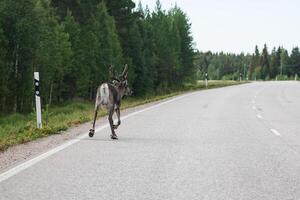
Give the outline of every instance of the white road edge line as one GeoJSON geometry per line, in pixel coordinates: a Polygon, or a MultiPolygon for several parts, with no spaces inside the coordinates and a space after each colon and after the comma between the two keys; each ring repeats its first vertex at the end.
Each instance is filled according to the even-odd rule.
{"type": "MultiPolygon", "coordinates": [[[[61,144],[61,145],[42,154],[38,156],[16,166],[1,174],[0,175],[0,183],[9,178],[32,166],[39,162],[72,145],[75,144],[88,137],[88,131],[80,136],[65,143],[61,144]]],[[[176,101],[181,99],[195,94],[199,92],[193,92],[188,94],[177,97],[171,99],[157,104],[149,107],[129,114],[123,117],[121,117],[121,120],[124,120],[128,118],[136,115],[143,112],[148,111],[163,105],[176,101]]],[[[104,129],[109,127],[109,126],[108,122],[107,124],[103,125],[99,128],[97,127],[95,132],[98,132],[104,129]]]]}
{"type": "Polygon", "coordinates": [[[271,132],[276,135],[279,136],[281,136],[281,134],[275,129],[271,129],[271,132]]]}
{"type": "Polygon", "coordinates": [[[256,115],[258,119],[259,117],[261,120],[262,116],[258,114],[256,115]]]}

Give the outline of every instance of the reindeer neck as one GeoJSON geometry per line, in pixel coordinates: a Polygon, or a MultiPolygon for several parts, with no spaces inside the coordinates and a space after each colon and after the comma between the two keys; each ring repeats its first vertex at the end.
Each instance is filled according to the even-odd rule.
{"type": "Polygon", "coordinates": [[[123,98],[124,97],[125,89],[121,87],[116,87],[116,89],[118,92],[121,98],[123,98]]]}
{"type": "Polygon", "coordinates": [[[120,97],[121,98],[123,98],[124,97],[125,89],[121,87],[119,87],[113,84],[110,85],[115,89],[117,93],[120,97]]]}

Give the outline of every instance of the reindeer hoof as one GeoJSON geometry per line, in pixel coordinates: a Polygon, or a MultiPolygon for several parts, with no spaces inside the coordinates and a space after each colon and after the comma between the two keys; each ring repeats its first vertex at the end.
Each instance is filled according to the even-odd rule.
{"type": "Polygon", "coordinates": [[[111,135],[111,139],[115,140],[119,140],[118,139],[117,135],[111,135]]]}
{"type": "Polygon", "coordinates": [[[96,132],[92,129],[90,129],[89,133],[89,137],[93,137],[94,136],[94,132],[96,132]]]}

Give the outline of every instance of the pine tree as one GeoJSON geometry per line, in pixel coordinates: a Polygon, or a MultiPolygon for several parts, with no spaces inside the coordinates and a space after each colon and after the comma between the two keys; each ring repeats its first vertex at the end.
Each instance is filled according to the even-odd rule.
{"type": "Polygon", "coordinates": [[[40,37],[39,46],[36,52],[36,58],[34,68],[40,72],[41,80],[41,86],[43,90],[43,99],[45,104],[51,104],[53,100],[55,102],[59,102],[64,99],[67,99],[69,95],[68,93],[69,91],[63,81],[65,76],[68,72],[72,52],[71,49],[71,44],[69,40],[69,34],[66,33],[63,25],[59,24],[58,20],[50,6],[48,2],[39,1],[36,9],[39,13],[39,19],[41,20],[41,24],[39,25],[40,33],[40,37]]]}
{"type": "MultiPolygon", "coordinates": [[[[177,30],[174,30],[174,32],[178,31],[178,34],[178,35],[174,43],[176,44],[176,40],[178,40],[177,42],[179,43],[176,48],[178,49],[179,57],[179,64],[181,69],[178,70],[180,74],[180,80],[183,81],[186,79],[192,79],[196,77],[194,76],[195,72],[194,59],[193,61],[194,56],[193,39],[191,33],[191,25],[188,18],[184,12],[179,8],[176,5],[175,7],[172,11],[172,18],[174,18],[174,23],[176,27],[177,30]]],[[[177,34],[173,34],[176,36],[177,34]]]]}
{"type": "MultiPolygon", "coordinates": [[[[126,62],[129,66],[129,81],[136,95],[145,95],[155,92],[165,92],[186,82],[194,80],[195,74],[193,40],[191,33],[191,25],[185,13],[176,6],[168,11],[162,10],[159,0],[154,12],[150,12],[149,8],[143,9],[141,3],[138,10],[134,10],[135,6],[132,0],[89,0],[83,1],[55,0],[51,1],[43,0],[25,0],[21,2],[16,2],[8,0],[3,0],[0,4],[0,71],[2,75],[0,79],[0,110],[10,112],[28,112],[32,111],[33,93],[32,75],[35,70],[40,71],[42,99],[43,104],[59,103],[77,97],[88,99],[93,99],[97,86],[101,83],[109,80],[108,69],[111,64],[120,72],[126,62]]],[[[217,79],[224,74],[224,65],[220,66],[221,61],[217,59],[213,66],[218,70],[217,79]]]]}
{"type": "Polygon", "coordinates": [[[3,0],[1,3],[2,10],[0,19],[4,37],[7,42],[6,50],[7,54],[6,60],[6,64],[9,70],[8,78],[6,80],[7,87],[6,88],[8,92],[6,96],[6,103],[7,111],[22,112],[31,110],[32,94],[32,81],[34,60],[35,52],[39,44],[39,29],[40,21],[37,13],[35,9],[36,1],[34,0],[26,0],[19,2],[7,0],[3,0]]]}
{"type": "Polygon", "coordinates": [[[105,0],[105,2],[107,6],[109,14],[114,17],[118,35],[121,43],[122,48],[124,51],[124,56],[126,57],[130,57],[130,56],[126,54],[130,51],[131,42],[131,38],[127,36],[130,35],[131,27],[135,22],[137,15],[138,14],[132,11],[135,7],[135,3],[131,0],[105,0]]]}
{"type": "Polygon", "coordinates": [[[277,76],[279,67],[280,65],[280,60],[278,60],[277,52],[276,51],[275,46],[272,51],[270,64],[270,78],[274,79],[277,76]]]}
{"type": "Polygon", "coordinates": [[[288,54],[288,51],[282,48],[280,56],[281,61],[280,66],[280,73],[281,75],[285,75],[289,76],[291,75],[288,68],[290,64],[290,58],[288,54]]]}
{"type": "Polygon", "coordinates": [[[137,65],[136,70],[136,78],[134,84],[134,88],[137,94],[142,95],[149,93],[153,93],[155,89],[155,85],[154,85],[157,81],[157,72],[156,68],[157,64],[156,54],[154,53],[155,47],[154,35],[153,26],[150,19],[151,15],[149,9],[143,10],[140,2],[139,6],[138,13],[140,13],[140,20],[136,23],[138,23],[140,35],[143,42],[141,47],[142,51],[141,65],[137,65]]]}
{"type": "Polygon", "coordinates": [[[300,54],[299,49],[298,47],[294,47],[292,50],[290,58],[291,58],[291,72],[292,76],[293,74],[297,74],[299,77],[300,73],[300,54]]]}
{"type": "Polygon", "coordinates": [[[257,44],[255,47],[255,51],[253,55],[252,55],[250,67],[250,76],[252,79],[259,78],[255,76],[257,76],[254,72],[258,70],[254,70],[259,67],[260,67],[260,54],[257,44]]]}
{"type": "Polygon", "coordinates": [[[77,22],[73,16],[71,11],[69,10],[68,10],[63,22],[62,22],[66,33],[68,33],[71,46],[72,53],[70,59],[70,63],[67,68],[64,77],[65,90],[68,95],[66,98],[70,99],[75,97],[78,92],[77,90],[80,84],[79,80],[81,80],[82,74],[83,76],[85,70],[82,66],[83,63],[79,62],[82,60],[81,56],[80,41],[81,31],[79,23],[77,22]]]}
{"type": "Polygon", "coordinates": [[[123,69],[122,62],[123,64],[123,59],[122,50],[117,32],[114,18],[108,14],[107,8],[104,2],[103,2],[98,5],[98,11],[96,15],[97,24],[95,26],[95,33],[99,41],[100,46],[99,53],[99,59],[97,63],[99,67],[100,65],[101,75],[100,81],[108,81],[109,73],[108,69],[111,64],[115,67],[115,69],[119,70],[123,69]]]}
{"type": "Polygon", "coordinates": [[[269,61],[269,56],[268,52],[267,45],[265,44],[263,49],[262,52],[260,63],[260,65],[262,69],[262,77],[260,78],[264,79],[268,77],[269,75],[270,66],[269,61]]]}
{"type": "Polygon", "coordinates": [[[96,21],[94,17],[91,17],[86,23],[86,25],[82,27],[80,44],[79,45],[80,50],[79,55],[80,60],[79,61],[78,71],[81,72],[81,75],[77,81],[78,85],[78,95],[84,98],[89,99],[93,99],[95,89],[99,83],[96,82],[96,80],[99,75],[97,69],[97,60],[99,60],[100,52],[99,54],[100,48],[100,44],[96,34],[94,30],[96,21]]]}
{"type": "Polygon", "coordinates": [[[6,62],[6,58],[7,50],[6,52],[7,45],[8,45],[2,29],[0,27],[0,75],[1,73],[0,80],[0,110],[1,112],[5,112],[6,104],[6,98],[8,94],[8,88],[7,82],[9,77],[8,74],[10,74],[10,70],[6,62]]]}

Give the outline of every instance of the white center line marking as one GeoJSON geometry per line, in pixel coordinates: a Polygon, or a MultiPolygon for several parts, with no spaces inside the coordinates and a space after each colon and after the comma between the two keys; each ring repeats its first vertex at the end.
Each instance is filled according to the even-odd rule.
{"type": "Polygon", "coordinates": [[[258,114],[257,114],[257,118],[260,118],[261,120],[262,116],[258,114]]]}
{"type": "Polygon", "coordinates": [[[274,134],[278,136],[282,136],[281,135],[277,130],[273,129],[271,129],[271,132],[274,134]]]}
{"type": "MultiPolygon", "coordinates": [[[[72,139],[63,144],[40,155],[12,168],[0,174],[0,183],[9,178],[32,166],[41,161],[49,157],[74,144],[75,144],[88,137],[88,133],[87,132],[74,139],[72,139]]],[[[131,117],[143,112],[151,110],[158,107],[181,99],[198,93],[199,92],[194,92],[185,95],[179,96],[163,102],[154,105],[149,107],[129,114],[125,116],[121,117],[121,121],[131,117]]],[[[104,129],[109,127],[109,123],[103,125],[99,128],[97,126],[95,132],[98,132],[104,129]]]]}

